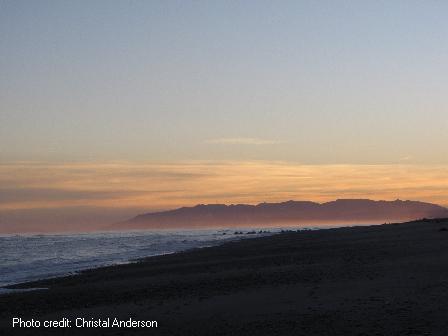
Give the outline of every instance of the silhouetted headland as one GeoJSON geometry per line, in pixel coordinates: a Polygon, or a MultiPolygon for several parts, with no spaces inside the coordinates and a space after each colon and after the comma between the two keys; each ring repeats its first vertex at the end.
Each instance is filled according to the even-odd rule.
{"type": "Polygon", "coordinates": [[[115,228],[138,228],[142,229],[149,228],[183,228],[216,227],[272,226],[326,224],[360,224],[409,221],[420,218],[438,218],[448,217],[448,209],[434,204],[415,201],[376,201],[365,199],[340,199],[322,204],[308,201],[290,201],[279,203],[262,203],[255,205],[239,204],[235,205],[213,204],[205,205],[201,204],[193,207],[185,207],[173,210],[139,215],[126,222],[118,224],[115,228]]]}

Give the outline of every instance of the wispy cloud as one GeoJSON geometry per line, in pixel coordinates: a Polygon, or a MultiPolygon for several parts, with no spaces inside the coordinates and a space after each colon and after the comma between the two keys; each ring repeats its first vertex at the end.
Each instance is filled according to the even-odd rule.
{"type": "Polygon", "coordinates": [[[282,162],[267,162],[255,161],[249,162],[231,161],[221,162],[191,161],[187,162],[157,163],[133,162],[109,163],[105,162],[75,163],[22,163],[0,164],[0,232],[13,230],[14,225],[28,225],[26,230],[45,229],[79,229],[78,225],[91,229],[102,223],[108,223],[128,218],[140,213],[205,203],[240,203],[277,202],[292,199],[324,202],[338,198],[364,198],[392,200],[398,198],[428,201],[447,205],[448,175],[448,166],[437,166],[404,164],[374,165],[304,165],[282,162]]]}
{"type": "Polygon", "coordinates": [[[417,199],[446,204],[446,192],[448,188],[448,166],[424,166],[406,164],[384,165],[304,165],[280,162],[196,162],[159,163],[91,163],[41,164],[25,163],[0,165],[0,216],[2,210],[80,206],[163,209],[200,203],[256,203],[262,201],[281,201],[291,199],[303,199],[319,201],[328,201],[336,198],[409,199],[417,199]]]}
{"type": "Polygon", "coordinates": [[[236,137],[234,138],[222,138],[210,139],[206,140],[207,143],[216,144],[242,145],[271,145],[283,143],[282,141],[266,139],[257,138],[243,137],[236,137]]]}

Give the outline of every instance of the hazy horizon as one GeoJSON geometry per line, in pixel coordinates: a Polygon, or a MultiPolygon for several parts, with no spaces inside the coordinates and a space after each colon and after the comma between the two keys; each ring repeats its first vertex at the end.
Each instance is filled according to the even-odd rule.
{"type": "Polygon", "coordinates": [[[129,208],[118,209],[114,208],[76,207],[68,209],[49,209],[45,212],[40,209],[34,209],[9,213],[5,211],[3,220],[0,224],[0,234],[19,234],[23,233],[40,234],[59,234],[136,230],[173,230],[177,229],[188,230],[207,229],[266,228],[321,227],[336,226],[365,225],[406,222],[426,218],[445,218],[448,214],[435,216],[426,210],[422,211],[414,208],[416,204],[440,206],[448,212],[448,208],[441,205],[414,200],[405,200],[397,199],[393,200],[357,198],[339,198],[335,199],[317,202],[312,200],[279,200],[275,202],[247,203],[203,203],[165,209],[129,208]],[[308,217],[307,211],[301,213],[300,218],[281,219],[286,215],[283,209],[278,218],[267,221],[253,220],[242,222],[227,221],[226,217],[232,213],[232,208],[237,209],[240,205],[258,207],[268,204],[272,207],[287,204],[313,203],[322,206],[340,204],[350,202],[368,201],[370,207],[375,203],[385,203],[390,206],[397,202],[406,208],[393,214],[379,213],[374,209],[367,210],[363,206],[364,202],[348,209],[344,206],[335,212],[339,216],[323,215],[320,219],[308,217]],[[132,226],[132,222],[141,217],[160,214],[164,216],[168,214],[176,216],[177,210],[190,210],[211,208],[218,209],[214,206],[224,207],[230,212],[221,217],[216,213],[213,218],[206,219],[200,218],[185,223],[181,222],[162,221],[154,226],[154,221],[146,223],[144,221],[137,225],[132,226]]]}
{"type": "Polygon", "coordinates": [[[448,100],[445,90],[448,79],[447,45],[448,23],[445,16],[448,3],[412,1],[339,2],[327,1],[238,2],[180,1],[20,1],[0,1],[0,198],[0,226],[82,228],[121,220],[139,213],[205,203],[244,203],[277,202],[291,199],[323,202],[337,198],[402,199],[418,200],[448,206],[448,100]]]}
{"type": "Polygon", "coordinates": [[[68,163],[64,164],[28,163],[0,165],[0,179],[2,187],[0,195],[0,225],[50,226],[59,225],[70,227],[105,224],[126,219],[140,213],[164,210],[204,203],[246,203],[277,202],[291,200],[309,200],[319,202],[330,201],[339,198],[367,198],[377,200],[411,199],[445,205],[443,201],[448,182],[443,176],[448,176],[448,167],[420,167],[404,165],[293,165],[288,163],[260,162],[192,162],[179,164],[129,163],[68,163]]]}

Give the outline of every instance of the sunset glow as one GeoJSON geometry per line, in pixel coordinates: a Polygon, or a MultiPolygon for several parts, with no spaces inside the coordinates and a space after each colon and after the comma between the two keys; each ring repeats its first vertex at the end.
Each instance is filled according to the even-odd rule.
{"type": "Polygon", "coordinates": [[[239,203],[254,204],[262,202],[277,202],[289,200],[310,200],[318,202],[324,202],[340,198],[368,198],[376,200],[393,200],[397,198],[426,201],[444,205],[448,183],[448,166],[388,165],[304,165],[281,162],[202,162],[154,163],[112,162],[94,163],[18,163],[4,164],[0,166],[0,183],[2,187],[0,213],[7,214],[13,211],[47,209],[59,209],[64,212],[73,207],[101,208],[103,212],[108,208],[125,210],[125,214],[162,210],[191,205],[215,203],[234,204],[239,203]]]}
{"type": "Polygon", "coordinates": [[[54,227],[71,223],[85,226],[120,221],[141,213],[204,203],[244,203],[277,202],[291,199],[323,202],[340,198],[409,199],[448,205],[448,117],[446,43],[448,28],[446,18],[447,4],[442,2],[365,2],[347,3],[299,1],[279,4],[267,2],[115,2],[106,6],[100,2],[7,1],[1,4],[0,19],[1,76],[0,81],[0,226],[10,228],[20,224],[36,227],[49,221],[54,227]]]}

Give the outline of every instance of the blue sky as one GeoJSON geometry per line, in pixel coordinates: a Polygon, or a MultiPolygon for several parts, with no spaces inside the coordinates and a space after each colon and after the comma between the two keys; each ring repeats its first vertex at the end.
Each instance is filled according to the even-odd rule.
{"type": "Polygon", "coordinates": [[[280,160],[307,163],[390,163],[405,159],[421,163],[445,163],[447,155],[448,127],[446,90],[447,85],[448,25],[445,15],[448,4],[437,1],[246,1],[1,1],[0,10],[0,123],[0,155],[5,160],[218,160],[280,160]],[[263,144],[248,141],[232,142],[225,139],[259,139],[263,144]]]}
{"type": "Polygon", "coordinates": [[[20,230],[35,230],[36,226],[49,224],[78,226],[122,220],[138,213],[201,203],[257,203],[262,201],[311,200],[323,202],[338,198],[411,199],[447,204],[448,168],[448,35],[448,2],[438,1],[35,1],[0,1],[0,225],[0,231],[10,230],[12,225],[26,225],[20,230]]]}

